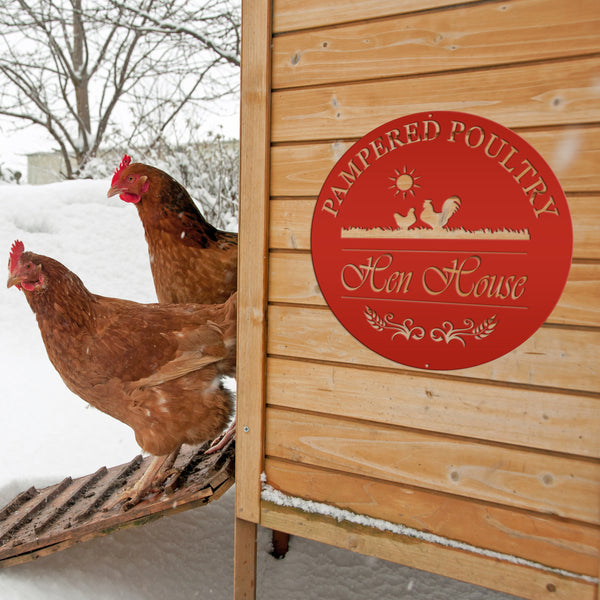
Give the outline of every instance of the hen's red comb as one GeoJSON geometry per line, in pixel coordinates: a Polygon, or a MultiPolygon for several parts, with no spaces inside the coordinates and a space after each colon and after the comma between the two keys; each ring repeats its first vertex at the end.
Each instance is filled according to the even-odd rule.
{"type": "Polygon", "coordinates": [[[120,164],[117,169],[116,169],[112,179],[111,185],[113,185],[117,182],[119,174],[120,174],[122,170],[128,166],[131,162],[131,157],[126,154],[125,154],[120,164]]]}
{"type": "Polygon", "coordinates": [[[10,272],[13,273],[24,250],[24,246],[23,241],[15,240],[12,245],[10,253],[10,272]]]}

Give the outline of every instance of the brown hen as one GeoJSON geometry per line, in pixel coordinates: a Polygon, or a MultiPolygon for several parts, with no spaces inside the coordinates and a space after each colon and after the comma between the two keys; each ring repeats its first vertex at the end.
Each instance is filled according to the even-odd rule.
{"type": "Polygon", "coordinates": [[[119,195],[122,200],[135,204],[144,228],[158,302],[212,304],[224,302],[237,290],[237,234],[218,230],[206,221],[185,188],[168,174],[156,168],[140,163],[131,163],[131,158],[126,155],[114,174],[108,196],[119,195]]]}
{"type": "Polygon", "coordinates": [[[36,317],[49,358],[69,389],[93,406],[133,428],[137,442],[143,449],[156,457],[133,490],[128,490],[123,499],[129,499],[132,506],[167,477],[182,444],[198,444],[215,438],[229,422],[233,408],[231,393],[221,385],[222,375],[235,375],[236,319],[236,293],[224,303],[215,305],[182,304],[142,304],[131,301],[100,296],[89,292],[78,276],[54,259],[24,251],[23,243],[16,241],[11,249],[8,286],[14,285],[23,291],[36,317]]]}

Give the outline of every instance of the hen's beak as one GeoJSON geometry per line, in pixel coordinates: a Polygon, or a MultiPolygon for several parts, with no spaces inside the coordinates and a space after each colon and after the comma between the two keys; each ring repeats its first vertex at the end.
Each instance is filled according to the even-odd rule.
{"type": "Polygon", "coordinates": [[[111,197],[115,195],[119,194],[123,191],[116,186],[112,186],[109,190],[107,194],[107,197],[111,197]]]}
{"type": "Polygon", "coordinates": [[[9,274],[9,276],[7,282],[7,288],[9,288],[13,286],[13,285],[17,286],[18,289],[20,289],[20,279],[18,275],[16,274],[9,274]]]}

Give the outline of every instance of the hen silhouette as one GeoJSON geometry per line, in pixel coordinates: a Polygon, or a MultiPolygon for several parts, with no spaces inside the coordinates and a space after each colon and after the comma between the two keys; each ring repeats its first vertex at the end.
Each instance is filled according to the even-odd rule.
{"type": "Polygon", "coordinates": [[[408,212],[406,216],[404,216],[399,213],[394,213],[394,218],[399,229],[402,230],[406,230],[412,225],[416,222],[415,209],[411,207],[408,212]]]}

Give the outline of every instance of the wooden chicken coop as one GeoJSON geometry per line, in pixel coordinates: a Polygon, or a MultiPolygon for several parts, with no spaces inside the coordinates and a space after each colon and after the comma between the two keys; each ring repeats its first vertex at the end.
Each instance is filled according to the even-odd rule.
{"type": "Polygon", "coordinates": [[[238,400],[237,404],[235,598],[255,597],[256,524],[530,599],[590,600],[599,598],[600,498],[600,16],[598,0],[303,0],[243,0],[242,66],[238,400]],[[500,357],[472,367],[450,370],[409,367],[367,348],[341,325],[322,295],[311,261],[311,225],[321,188],[340,157],[365,134],[396,118],[429,111],[463,111],[501,124],[523,138],[547,161],[564,190],[572,219],[573,251],[568,281],[555,309],[531,337],[500,357]],[[266,499],[261,480],[284,495],[329,506],[400,527],[386,530],[330,516],[266,499]]]}

